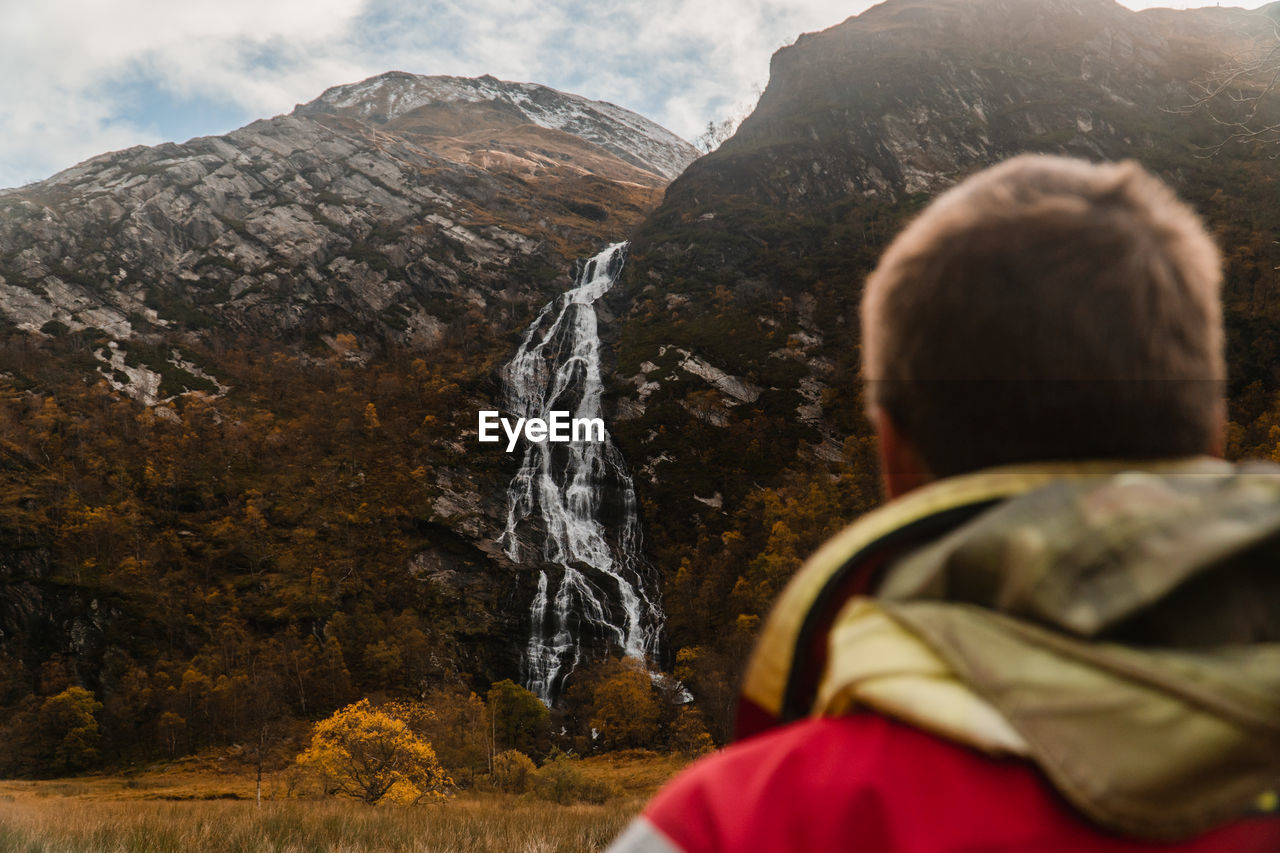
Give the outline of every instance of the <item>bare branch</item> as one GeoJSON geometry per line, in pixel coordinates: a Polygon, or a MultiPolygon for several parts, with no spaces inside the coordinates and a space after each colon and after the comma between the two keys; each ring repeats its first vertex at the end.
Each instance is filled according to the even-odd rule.
{"type": "Polygon", "coordinates": [[[1274,144],[1280,141],[1280,118],[1275,115],[1276,100],[1272,96],[1280,92],[1280,22],[1271,21],[1271,39],[1255,41],[1253,48],[1238,52],[1229,60],[1188,85],[1189,100],[1186,104],[1165,111],[1179,115],[1202,114],[1224,130],[1224,136],[1216,143],[1203,149],[1199,157],[1215,157],[1230,145],[1259,144],[1274,144]],[[1272,114],[1266,118],[1269,107],[1272,114]]]}

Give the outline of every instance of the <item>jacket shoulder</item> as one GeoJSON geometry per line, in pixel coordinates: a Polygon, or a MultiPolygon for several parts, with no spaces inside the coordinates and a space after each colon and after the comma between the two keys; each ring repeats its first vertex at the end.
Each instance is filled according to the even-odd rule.
{"type": "Polygon", "coordinates": [[[866,853],[976,849],[1013,849],[1060,853],[1088,850],[1103,853],[1216,853],[1273,853],[1280,848],[1280,820],[1258,820],[1230,826],[1183,844],[1151,844],[1109,836],[1095,829],[1063,802],[1032,765],[1019,759],[996,759],[872,713],[844,717],[808,719],[781,727],[733,745],[690,766],[663,789],[646,808],[642,819],[674,850],[698,853],[756,850],[797,851],[855,848],[866,853]]]}

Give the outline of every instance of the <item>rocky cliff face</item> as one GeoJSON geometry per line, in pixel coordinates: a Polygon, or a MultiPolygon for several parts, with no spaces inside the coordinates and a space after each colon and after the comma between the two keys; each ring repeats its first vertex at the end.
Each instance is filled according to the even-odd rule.
{"type": "Polygon", "coordinates": [[[933,194],[972,169],[1026,150],[1054,151],[1094,159],[1115,159],[1165,147],[1171,128],[1188,120],[1171,116],[1194,97],[1194,82],[1233,60],[1265,51],[1275,42],[1269,14],[1231,9],[1129,11],[1112,0],[999,0],[923,2],[900,0],[879,5],[827,31],[806,35],[773,56],[769,88],[733,138],[687,176],[687,185],[734,174],[734,164],[752,160],[756,169],[771,168],[772,181],[757,174],[742,187],[761,200],[803,210],[854,196],[891,201],[917,194],[933,194]]]}
{"type": "MultiPolygon", "coordinates": [[[[687,142],[647,119],[607,102],[594,101],[534,84],[503,82],[489,76],[478,78],[428,77],[392,72],[373,79],[328,90],[316,100],[297,109],[297,114],[315,116],[346,116],[390,130],[425,135],[441,140],[460,137],[478,143],[482,134],[487,137],[483,144],[494,145],[494,132],[529,126],[566,133],[601,149],[636,168],[668,181],[678,176],[694,157],[687,142]],[[487,127],[479,128],[474,116],[477,112],[485,114],[487,127]]],[[[600,162],[593,171],[608,172],[600,162]]]]}
{"type": "Polygon", "coordinates": [[[759,107],[720,150],[693,163],[694,150],[651,123],[615,107],[525,84],[392,74],[329,90],[312,103],[221,137],[107,154],[32,186],[0,194],[0,495],[13,497],[0,523],[0,545],[31,552],[0,567],[17,604],[0,609],[0,674],[24,667],[30,682],[54,651],[76,661],[78,678],[110,692],[125,683],[129,666],[164,660],[179,683],[188,664],[216,676],[210,637],[237,630],[290,647],[289,630],[309,635],[330,676],[339,657],[358,689],[417,689],[426,681],[514,678],[535,585],[496,548],[512,465],[465,442],[478,408],[497,408],[499,372],[539,307],[570,287],[570,261],[635,233],[622,279],[598,304],[612,435],[631,469],[663,591],[677,672],[723,732],[733,668],[775,586],[844,513],[864,510],[872,499],[871,446],[858,395],[857,308],[861,282],[890,236],[935,192],[980,167],[1024,150],[1143,160],[1204,211],[1225,250],[1233,390],[1252,384],[1260,400],[1280,386],[1274,151],[1237,145],[1205,157],[1230,132],[1203,113],[1180,111],[1215,70],[1274,44],[1271,10],[1130,11],[1108,0],[891,0],[778,52],[759,107]],[[133,660],[100,668],[104,648],[127,649],[133,660]]]}
{"type": "MultiPolygon", "coordinates": [[[[613,295],[620,444],[639,473],[637,481],[669,589],[694,587],[676,576],[689,544],[700,536],[751,536],[760,519],[737,515],[753,491],[819,470],[844,471],[851,453],[865,453],[869,429],[862,419],[857,377],[857,309],[862,280],[893,232],[932,195],[970,172],[1017,153],[1039,151],[1098,159],[1136,158],[1161,174],[1205,213],[1229,257],[1227,292],[1232,363],[1237,390],[1256,380],[1274,388],[1274,269],[1280,262],[1274,242],[1275,149],[1237,145],[1212,153],[1231,131],[1201,110],[1184,110],[1216,72],[1274,49],[1274,8],[1133,12],[1109,0],[890,0],[823,32],[807,35],[774,55],[769,84],[755,110],[719,150],[694,162],[668,189],[663,204],[638,229],[627,279],[613,295]]],[[[732,629],[733,612],[672,622],[674,645],[715,642],[714,631],[732,629]]],[[[1245,75],[1236,93],[1256,95],[1263,84],[1245,75]]],[[[732,576],[709,599],[731,600],[732,576]]],[[[1269,95],[1258,104],[1273,115],[1277,101],[1269,95]]]]}
{"type": "Polygon", "coordinates": [[[0,415],[12,428],[0,490],[26,496],[0,515],[0,545],[25,556],[0,565],[0,653],[0,671],[12,662],[39,691],[41,664],[55,654],[84,682],[108,692],[120,686],[101,666],[104,653],[150,661],[168,643],[182,660],[196,653],[215,620],[234,612],[263,643],[288,624],[325,642],[354,625],[341,641],[358,688],[367,662],[392,660],[396,674],[365,672],[369,682],[420,679],[425,667],[485,680],[517,676],[534,589],[495,543],[505,524],[505,486],[514,470],[507,455],[467,445],[479,408],[497,408],[500,365],[514,353],[521,331],[552,296],[570,287],[574,261],[628,234],[697,152],[671,133],[624,109],[530,84],[392,73],[331,90],[294,111],[221,136],[104,154],[34,185],[0,192],[0,415]],[[116,532],[80,550],[77,537],[108,518],[116,532]],[[325,603],[295,611],[288,602],[304,587],[318,592],[325,603]],[[228,603],[215,617],[189,599],[210,594],[228,603]],[[430,638],[430,648],[403,646],[405,631],[430,638]],[[169,610],[154,604],[164,589],[176,596],[169,610]]]}
{"type": "MultiPolygon", "coordinates": [[[[285,116],[259,121],[230,134],[103,155],[34,185],[0,193],[0,314],[28,331],[99,329],[126,350],[129,339],[156,342],[168,333],[209,336],[236,331],[295,340],[344,333],[425,349],[439,344],[452,318],[473,307],[511,320],[563,284],[572,259],[628,229],[656,200],[661,187],[695,156],[691,146],[651,122],[619,108],[529,84],[391,74],[336,88],[285,116]]],[[[146,380],[116,368],[119,383],[137,397],[155,402],[146,380]]],[[[155,374],[186,369],[172,364],[149,366],[155,374]]]]}

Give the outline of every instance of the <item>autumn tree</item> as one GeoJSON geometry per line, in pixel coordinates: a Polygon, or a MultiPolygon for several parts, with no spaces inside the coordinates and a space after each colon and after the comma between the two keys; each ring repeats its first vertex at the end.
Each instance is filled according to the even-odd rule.
{"type": "Polygon", "coordinates": [[[530,780],[533,794],[539,798],[553,801],[561,805],[569,805],[581,802],[593,804],[603,804],[616,792],[609,784],[593,777],[582,769],[580,761],[577,756],[555,751],[536,772],[530,780]]]}
{"type": "Polygon", "coordinates": [[[494,785],[499,790],[506,793],[521,794],[528,790],[537,767],[530,758],[518,750],[507,750],[494,756],[492,775],[494,785]]]}
{"type": "Polygon", "coordinates": [[[419,734],[432,743],[442,764],[458,784],[469,784],[476,776],[490,771],[492,727],[485,702],[473,692],[459,685],[445,685],[430,690],[422,702],[432,710],[431,718],[425,722],[419,734]]]}
{"type": "Polygon", "coordinates": [[[642,662],[628,658],[617,671],[602,681],[595,689],[591,727],[598,733],[599,743],[604,749],[651,748],[657,739],[661,709],[651,683],[651,679],[642,662]]]}
{"type": "Polygon", "coordinates": [[[40,709],[41,730],[55,768],[68,771],[85,769],[97,762],[100,733],[97,717],[103,706],[88,689],[76,686],[68,688],[62,692],[45,700],[40,709]]]}
{"type": "MultiPolygon", "coordinates": [[[[732,677],[740,659],[722,651],[723,643],[716,646],[697,646],[681,648],[677,653],[674,676],[693,693],[703,714],[703,723],[717,743],[727,743],[732,737],[734,711],[737,700],[737,688],[732,677]]],[[[735,628],[733,633],[741,638],[743,631],[735,628]]]]}
{"type": "Polygon", "coordinates": [[[314,724],[310,746],[296,758],[297,764],[316,770],[323,778],[326,790],[373,805],[385,799],[407,804],[442,798],[451,781],[439,764],[431,745],[414,734],[406,722],[382,710],[372,707],[365,698],[314,724]]]}
{"type": "Polygon", "coordinates": [[[707,729],[703,716],[695,707],[681,707],[669,731],[669,744],[671,749],[687,757],[696,757],[715,750],[715,744],[707,729]]]}
{"type": "Polygon", "coordinates": [[[7,773],[49,775],[83,770],[98,764],[100,732],[97,716],[103,707],[89,690],[78,686],[71,686],[37,703],[31,698],[1,731],[6,744],[6,755],[0,766],[7,773]]]}
{"type": "Polygon", "coordinates": [[[516,749],[528,755],[545,755],[549,746],[550,724],[549,710],[532,692],[508,679],[493,683],[488,693],[488,705],[491,716],[492,735],[494,752],[510,749],[516,749]]]}

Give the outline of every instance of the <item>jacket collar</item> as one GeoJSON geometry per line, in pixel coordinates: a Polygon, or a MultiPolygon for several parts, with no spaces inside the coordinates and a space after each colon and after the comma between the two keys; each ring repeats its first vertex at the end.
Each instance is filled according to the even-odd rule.
{"type": "Polygon", "coordinates": [[[1234,469],[1230,464],[1207,456],[1168,460],[1060,462],[1004,466],[935,481],[862,516],[830,540],[805,563],[782,592],[764,624],[744,674],[738,732],[740,738],[777,723],[807,716],[816,690],[818,673],[825,653],[825,635],[844,601],[851,595],[870,592],[866,583],[850,592],[850,583],[861,573],[882,569],[876,563],[903,549],[929,541],[1006,500],[1057,482],[1101,481],[1129,471],[1196,476],[1224,476],[1234,469]]]}

